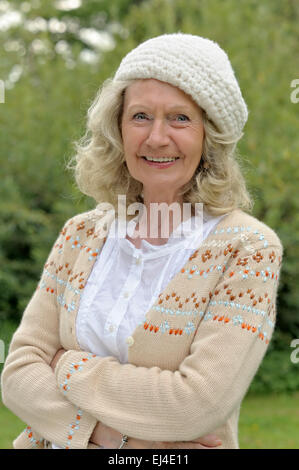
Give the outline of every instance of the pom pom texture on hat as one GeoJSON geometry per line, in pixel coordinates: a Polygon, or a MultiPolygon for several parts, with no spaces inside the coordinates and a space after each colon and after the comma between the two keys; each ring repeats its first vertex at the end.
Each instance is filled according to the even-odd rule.
{"type": "Polygon", "coordinates": [[[236,78],[227,54],[223,51],[217,43],[208,39],[189,34],[179,33],[166,34],[147,40],[128,53],[122,60],[114,76],[114,81],[119,80],[141,79],[152,78],[168,83],[179,88],[186,93],[190,95],[197,104],[206,111],[209,119],[213,121],[220,131],[228,134],[234,139],[239,139],[248,116],[247,106],[243,98],[236,78]]]}

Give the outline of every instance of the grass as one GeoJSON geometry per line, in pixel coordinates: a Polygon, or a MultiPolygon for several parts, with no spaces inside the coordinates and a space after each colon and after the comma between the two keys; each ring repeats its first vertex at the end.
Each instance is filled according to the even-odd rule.
{"type": "MultiPolygon", "coordinates": [[[[285,394],[261,396],[249,396],[245,397],[241,410],[239,424],[239,443],[241,449],[289,449],[294,448],[299,449],[299,409],[298,405],[299,399],[299,392],[292,395],[285,394]]],[[[12,448],[12,441],[26,426],[23,422],[14,415],[0,402],[0,449],[7,449],[12,448]]]]}
{"type": "MultiPolygon", "coordinates": [[[[1,400],[1,392],[0,395],[0,424],[1,422],[0,431],[0,449],[8,449],[12,448],[12,441],[16,438],[19,433],[25,429],[26,424],[24,423],[9,410],[4,406],[1,400]]],[[[0,333],[1,331],[0,339],[4,342],[5,348],[5,357],[7,357],[9,344],[10,344],[11,338],[17,327],[17,324],[9,321],[0,321],[0,333]]],[[[0,363],[0,374],[3,368],[3,363],[0,363]]],[[[1,362],[3,359],[1,357],[1,362]]]]}
{"type": "Polygon", "coordinates": [[[247,449],[299,449],[299,409],[298,405],[299,399],[299,392],[291,394],[276,394],[257,396],[248,396],[244,399],[240,414],[239,427],[239,442],[240,448],[247,449]]]}
{"type": "Polygon", "coordinates": [[[17,417],[12,413],[3,405],[2,401],[0,401],[0,421],[1,425],[0,430],[0,449],[11,449],[13,440],[16,438],[19,433],[25,429],[26,425],[17,417]]]}

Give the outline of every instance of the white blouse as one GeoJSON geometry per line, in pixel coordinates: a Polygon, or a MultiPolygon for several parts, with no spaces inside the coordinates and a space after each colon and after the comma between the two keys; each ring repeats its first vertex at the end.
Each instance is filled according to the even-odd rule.
{"type": "MultiPolygon", "coordinates": [[[[114,356],[122,363],[128,363],[128,346],[133,339],[131,335],[139,324],[144,322],[146,314],[157,298],[171,280],[187,262],[189,258],[218,223],[227,214],[217,217],[209,216],[203,210],[203,224],[196,225],[195,217],[184,221],[172,232],[167,242],[162,245],[153,245],[142,239],[140,248],[136,248],[130,240],[118,235],[119,220],[115,219],[111,225],[101,252],[96,261],[83,291],[76,320],[76,333],[78,342],[83,351],[87,351],[102,357],[109,356],[114,356]]],[[[125,232],[132,236],[138,220],[138,217],[128,222],[125,232]]],[[[54,443],[52,448],[59,448],[54,443]]]]}

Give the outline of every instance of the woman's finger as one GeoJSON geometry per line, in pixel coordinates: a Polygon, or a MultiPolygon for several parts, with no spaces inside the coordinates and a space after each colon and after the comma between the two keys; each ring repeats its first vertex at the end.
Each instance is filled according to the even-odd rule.
{"type": "Polygon", "coordinates": [[[218,446],[222,444],[221,440],[219,439],[217,435],[213,434],[209,434],[193,440],[192,442],[195,442],[200,444],[204,446],[213,447],[214,447],[218,446]]]}

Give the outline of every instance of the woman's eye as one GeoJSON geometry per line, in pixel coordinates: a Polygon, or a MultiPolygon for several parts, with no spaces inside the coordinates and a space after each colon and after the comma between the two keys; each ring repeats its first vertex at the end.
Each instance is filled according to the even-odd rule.
{"type": "Polygon", "coordinates": [[[145,114],[140,112],[141,113],[136,113],[133,117],[133,119],[141,120],[139,118],[140,116],[144,118],[145,116],[145,114]]]}
{"type": "Polygon", "coordinates": [[[183,118],[183,120],[180,119],[179,122],[184,122],[189,121],[189,119],[186,115],[180,114],[182,115],[178,115],[177,118],[183,118]]]}

